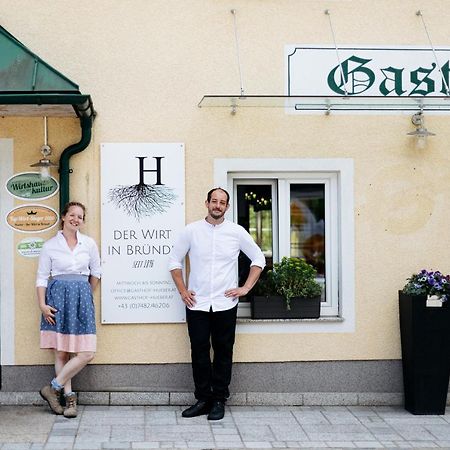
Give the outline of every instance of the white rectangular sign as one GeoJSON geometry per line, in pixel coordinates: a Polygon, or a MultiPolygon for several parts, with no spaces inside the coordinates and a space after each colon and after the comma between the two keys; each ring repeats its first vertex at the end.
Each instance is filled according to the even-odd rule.
{"type": "Polygon", "coordinates": [[[185,321],[185,309],[168,270],[168,260],[176,235],[185,225],[184,145],[180,143],[113,143],[101,145],[102,255],[102,323],[153,323],[185,321]]]}
{"type": "Polygon", "coordinates": [[[290,96],[374,96],[378,97],[439,96],[448,96],[450,65],[450,48],[437,48],[434,54],[432,48],[357,46],[340,46],[337,50],[330,46],[316,46],[288,45],[285,50],[286,60],[286,94],[290,96]]]}

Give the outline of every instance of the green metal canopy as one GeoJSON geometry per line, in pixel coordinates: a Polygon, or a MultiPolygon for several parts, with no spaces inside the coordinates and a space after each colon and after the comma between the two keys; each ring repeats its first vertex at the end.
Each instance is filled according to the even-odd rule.
{"type": "Polygon", "coordinates": [[[70,80],[52,67],[31,51],[0,25],[0,116],[16,116],[79,117],[81,132],[80,141],[69,146],[62,152],[59,162],[60,186],[60,210],[69,200],[69,175],[72,171],[69,166],[69,160],[73,155],[86,149],[91,140],[93,123],[95,116],[95,111],[90,95],[81,94],[78,85],[70,80]]]}
{"type": "Polygon", "coordinates": [[[83,95],[79,90],[79,86],[52,67],[31,51],[5,29],[0,26],[0,115],[29,116],[77,116],[81,118],[94,118],[95,112],[90,95],[83,95]]]}

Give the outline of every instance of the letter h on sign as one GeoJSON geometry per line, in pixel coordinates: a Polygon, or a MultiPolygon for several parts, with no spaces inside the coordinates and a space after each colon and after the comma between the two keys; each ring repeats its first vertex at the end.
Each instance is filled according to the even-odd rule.
{"type": "Polygon", "coordinates": [[[156,169],[148,170],[150,169],[144,169],[144,159],[148,158],[146,157],[135,157],[140,160],[139,161],[139,173],[140,171],[139,183],[140,185],[144,185],[144,173],[147,172],[156,172],[156,181],[155,185],[164,185],[161,181],[161,159],[165,158],[163,157],[152,157],[157,160],[156,161],[156,169]]]}

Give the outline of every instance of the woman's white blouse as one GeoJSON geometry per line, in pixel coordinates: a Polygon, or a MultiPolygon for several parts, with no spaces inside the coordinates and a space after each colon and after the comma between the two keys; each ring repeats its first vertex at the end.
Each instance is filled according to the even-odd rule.
{"type": "Polygon", "coordinates": [[[78,275],[91,275],[97,278],[101,278],[100,258],[98,248],[94,240],[88,236],[77,232],[77,238],[78,242],[76,246],[73,250],[70,249],[61,231],[59,231],[55,236],[44,243],[39,259],[37,274],[36,286],[47,287],[48,277],[65,274],[78,275]]]}

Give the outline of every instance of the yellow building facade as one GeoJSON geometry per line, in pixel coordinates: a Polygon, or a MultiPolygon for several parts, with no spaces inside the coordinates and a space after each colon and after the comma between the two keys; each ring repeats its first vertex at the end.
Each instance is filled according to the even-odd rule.
{"type": "MultiPolygon", "coordinates": [[[[238,221],[239,185],[248,194],[247,186],[267,186],[272,202],[270,257],[275,261],[293,251],[295,217],[294,186],[324,186],[325,266],[327,293],[320,320],[251,320],[244,305],[237,329],[232,390],[236,403],[293,401],[299,404],[326,403],[397,403],[402,400],[401,359],[397,294],[411,274],[425,267],[449,272],[448,200],[450,191],[448,112],[425,110],[426,126],[437,135],[428,138],[424,148],[417,148],[411,116],[410,104],[396,111],[374,111],[363,105],[346,112],[300,111],[279,96],[289,96],[289,55],[294,47],[332,50],[337,70],[346,58],[343,48],[426,49],[433,58],[427,32],[435,49],[449,48],[445,1],[291,0],[137,0],[53,1],[1,0],[1,25],[47,63],[79,84],[81,91],[91,95],[96,113],[89,146],[70,159],[70,197],[87,205],[85,232],[101,244],[101,179],[100,148],[103,143],[184,143],[185,199],[186,224],[203,217],[206,192],[215,185],[227,188],[233,196],[228,219],[238,221]],[[255,104],[246,108],[246,97],[255,104]]],[[[183,402],[192,390],[189,342],[184,323],[102,324],[101,290],[96,291],[98,350],[94,362],[77,377],[76,386],[81,392],[135,392],[160,393],[159,402],[183,402]]],[[[39,314],[35,294],[37,259],[20,256],[16,246],[27,236],[1,224],[1,392],[35,392],[51,375],[52,354],[39,349],[39,314]]],[[[9,210],[28,202],[12,197],[3,186],[16,173],[29,172],[43,142],[42,117],[5,115],[0,118],[1,208],[3,223],[9,210]]],[[[66,148],[80,139],[80,121],[75,117],[48,117],[48,137],[55,162],[66,148]]],[[[59,210],[57,195],[38,202],[59,210]]],[[[55,233],[55,228],[38,234],[46,240],[55,233]]],[[[320,70],[299,63],[299,71],[320,70]]],[[[293,95],[308,96],[308,87],[303,85],[304,92],[293,95]]],[[[417,65],[431,68],[433,60],[417,65]]],[[[393,85],[393,72],[385,77],[393,85]]],[[[310,95],[320,96],[312,87],[310,95]]]]}

